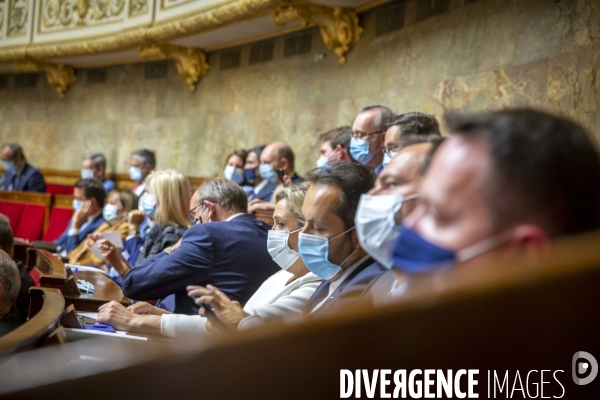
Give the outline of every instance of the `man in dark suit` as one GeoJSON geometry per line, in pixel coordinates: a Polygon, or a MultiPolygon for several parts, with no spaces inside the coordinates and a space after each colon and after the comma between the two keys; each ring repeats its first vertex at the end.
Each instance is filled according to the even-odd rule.
{"type": "Polygon", "coordinates": [[[5,171],[5,176],[1,187],[3,190],[16,191],[45,192],[46,186],[42,174],[35,168],[27,163],[22,147],[17,144],[8,143],[2,146],[0,153],[0,157],[5,171]]]}
{"type": "MultiPolygon", "coordinates": [[[[268,277],[280,270],[279,266],[273,261],[267,250],[267,238],[270,227],[247,213],[247,198],[243,190],[236,184],[223,178],[214,178],[204,182],[195,195],[200,204],[194,210],[197,224],[189,228],[178,245],[173,246],[130,269],[127,265],[113,265],[123,278],[123,294],[131,298],[141,300],[159,299],[157,306],[175,313],[194,315],[198,313],[198,307],[188,295],[186,289],[188,285],[212,285],[218,287],[231,299],[244,304],[268,277]]],[[[101,241],[100,247],[111,246],[105,241],[101,241]]]]}
{"type": "Polygon", "coordinates": [[[355,215],[361,195],[369,191],[374,186],[375,178],[372,168],[359,164],[339,161],[332,163],[329,167],[312,171],[306,178],[312,184],[306,195],[302,211],[307,221],[299,237],[299,248],[301,257],[309,269],[324,280],[309,300],[307,306],[306,314],[323,315],[341,309],[362,299],[370,286],[386,269],[374,260],[360,247],[354,224],[355,215]]]}
{"type": "Polygon", "coordinates": [[[266,146],[260,154],[260,158],[259,173],[264,182],[255,187],[253,194],[248,196],[249,203],[248,212],[253,213],[260,210],[274,212],[274,207],[272,194],[277,186],[282,183],[289,184],[298,184],[304,182],[304,179],[295,172],[295,156],[293,151],[290,146],[283,142],[275,142],[266,146]],[[276,171],[282,169],[287,182],[281,182],[276,171]]]}
{"type": "Polygon", "coordinates": [[[87,236],[95,231],[105,221],[102,215],[102,210],[106,197],[106,192],[101,181],[92,178],[79,180],[75,185],[74,194],[73,207],[75,211],[69,223],[67,228],[63,233],[55,242],[58,246],[56,251],[68,253],[76,248],[87,236]]]}
{"type": "Polygon", "coordinates": [[[17,315],[10,312],[14,302],[19,292],[20,286],[20,277],[18,268],[8,254],[0,249],[0,336],[10,332],[21,325],[21,321],[17,315]]]}

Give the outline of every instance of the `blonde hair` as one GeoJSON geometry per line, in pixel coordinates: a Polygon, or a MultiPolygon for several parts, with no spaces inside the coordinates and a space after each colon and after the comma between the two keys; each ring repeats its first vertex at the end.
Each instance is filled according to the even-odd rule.
{"type": "Polygon", "coordinates": [[[304,216],[302,213],[302,208],[305,198],[305,196],[310,184],[305,182],[300,184],[289,187],[285,187],[281,186],[277,188],[273,195],[275,204],[284,199],[288,199],[288,206],[289,210],[297,222],[299,227],[304,227],[306,221],[304,216]]]}
{"type": "Polygon", "coordinates": [[[186,214],[189,208],[190,200],[192,195],[189,181],[184,175],[177,171],[173,170],[153,171],[148,177],[147,185],[151,193],[156,197],[157,201],[156,209],[154,218],[156,222],[170,225],[191,226],[186,214]]]}

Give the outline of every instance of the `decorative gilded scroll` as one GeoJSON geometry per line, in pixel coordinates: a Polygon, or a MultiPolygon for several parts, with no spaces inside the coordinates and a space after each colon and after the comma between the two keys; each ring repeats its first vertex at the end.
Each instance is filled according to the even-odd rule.
{"type": "Polygon", "coordinates": [[[48,83],[56,90],[60,99],[63,99],[67,90],[77,81],[72,67],[60,64],[53,64],[41,61],[27,60],[16,64],[17,71],[24,72],[44,72],[48,83]]]}
{"type": "Polygon", "coordinates": [[[346,54],[354,44],[358,42],[363,31],[358,22],[358,18],[355,11],[347,8],[318,5],[296,0],[283,0],[278,4],[273,6],[271,15],[273,22],[277,25],[282,26],[292,21],[299,19],[303,26],[318,25],[320,28],[320,32],[325,45],[338,56],[340,64],[346,63],[346,54]]]}
{"type": "Polygon", "coordinates": [[[192,92],[195,90],[197,82],[207,73],[209,66],[206,62],[206,56],[204,52],[198,49],[187,47],[183,47],[165,44],[156,44],[155,43],[142,45],[139,50],[140,56],[147,59],[170,59],[175,61],[177,70],[179,74],[188,84],[192,92]]]}

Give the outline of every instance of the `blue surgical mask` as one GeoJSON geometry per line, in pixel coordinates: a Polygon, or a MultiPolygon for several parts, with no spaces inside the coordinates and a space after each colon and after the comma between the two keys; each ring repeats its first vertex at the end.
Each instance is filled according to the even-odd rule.
{"type": "Polygon", "coordinates": [[[147,192],[146,192],[139,198],[139,209],[143,211],[147,217],[153,219],[155,215],[156,206],[157,204],[157,200],[155,196],[147,192]]]}
{"type": "Polygon", "coordinates": [[[77,211],[81,206],[82,202],[74,199],[72,202],[72,207],[74,211],[77,211]]]}
{"type": "Polygon", "coordinates": [[[129,171],[129,175],[132,180],[136,182],[140,182],[142,179],[143,174],[141,169],[132,165],[131,164],[129,171]]]}
{"type": "Polygon", "coordinates": [[[118,207],[112,204],[109,203],[104,206],[102,213],[105,221],[110,221],[114,219],[118,218],[118,211],[119,211],[118,207]]]}
{"type": "Polygon", "coordinates": [[[427,272],[438,269],[446,269],[453,265],[455,261],[455,254],[452,250],[443,248],[428,241],[411,228],[402,225],[395,243],[392,254],[394,268],[396,268],[408,273],[420,273],[427,272]]]}
{"type": "Polygon", "coordinates": [[[81,172],[81,178],[84,179],[90,179],[94,177],[94,171],[91,169],[82,169],[81,172]]]}
{"type": "Polygon", "coordinates": [[[6,172],[11,172],[15,170],[15,165],[13,161],[2,161],[3,166],[6,172]]]}
{"type": "Polygon", "coordinates": [[[497,247],[510,240],[512,236],[512,229],[510,228],[492,236],[486,238],[468,247],[456,252],[434,244],[428,241],[412,229],[402,225],[393,250],[394,268],[400,269],[408,273],[420,273],[447,269],[457,263],[464,262],[480,255],[497,247]]]}
{"type": "Polygon", "coordinates": [[[382,163],[383,167],[385,168],[396,154],[398,154],[398,152],[391,152],[389,156],[388,153],[384,153],[384,157],[382,163]]]}
{"type": "Polygon", "coordinates": [[[336,276],[342,270],[341,266],[359,249],[355,249],[339,266],[328,260],[329,242],[343,236],[355,227],[353,227],[330,239],[300,232],[299,237],[299,252],[302,259],[311,272],[325,280],[329,280],[336,276]]]}
{"type": "Polygon", "coordinates": [[[223,176],[227,179],[239,185],[240,184],[244,182],[244,170],[237,168],[233,166],[226,166],[223,172],[223,176]]]}
{"type": "Polygon", "coordinates": [[[267,181],[271,183],[276,183],[277,177],[277,175],[272,165],[270,164],[261,164],[259,167],[259,173],[262,178],[267,181]]]}
{"type": "Polygon", "coordinates": [[[256,177],[256,173],[255,168],[248,168],[244,170],[245,174],[246,181],[251,182],[253,182],[254,181],[256,177]]]}
{"type": "Polygon", "coordinates": [[[375,154],[370,154],[369,152],[370,144],[369,140],[352,137],[350,144],[350,153],[353,158],[360,163],[364,165],[371,161],[375,154]]]}

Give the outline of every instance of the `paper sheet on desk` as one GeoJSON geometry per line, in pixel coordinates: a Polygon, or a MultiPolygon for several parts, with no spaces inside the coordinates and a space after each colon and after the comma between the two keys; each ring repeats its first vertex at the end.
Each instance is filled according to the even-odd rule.
{"type": "MultiPolygon", "coordinates": [[[[121,234],[117,231],[113,232],[108,232],[101,234],[101,239],[107,239],[111,243],[117,248],[123,248],[123,243],[121,239],[121,234]]],[[[98,258],[102,259],[103,257],[101,252],[98,246],[97,241],[90,249],[91,253],[98,258]]]]}

